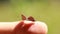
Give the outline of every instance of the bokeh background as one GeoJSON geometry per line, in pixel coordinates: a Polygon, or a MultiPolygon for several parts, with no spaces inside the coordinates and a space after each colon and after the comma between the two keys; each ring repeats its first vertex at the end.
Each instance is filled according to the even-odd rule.
{"type": "Polygon", "coordinates": [[[48,34],[60,34],[60,0],[0,0],[0,22],[11,21],[16,21],[21,20],[21,14],[25,15],[26,17],[31,16],[32,16],[37,20],[45,22],[48,26],[48,34]]]}

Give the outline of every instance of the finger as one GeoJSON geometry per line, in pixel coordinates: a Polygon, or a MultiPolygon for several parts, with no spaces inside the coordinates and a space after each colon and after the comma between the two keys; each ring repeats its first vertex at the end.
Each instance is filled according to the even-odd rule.
{"type": "Polygon", "coordinates": [[[47,25],[43,22],[36,22],[27,30],[35,34],[47,34],[48,30],[47,25]]]}

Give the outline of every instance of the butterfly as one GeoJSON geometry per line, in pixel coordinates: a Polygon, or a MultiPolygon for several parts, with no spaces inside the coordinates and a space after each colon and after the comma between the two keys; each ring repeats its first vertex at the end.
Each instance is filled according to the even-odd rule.
{"type": "Polygon", "coordinates": [[[30,15],[27,19],[24,15],[20,15],[22,16],[22,20],[34,21],[36,20],[31,16],[30,15]]]}

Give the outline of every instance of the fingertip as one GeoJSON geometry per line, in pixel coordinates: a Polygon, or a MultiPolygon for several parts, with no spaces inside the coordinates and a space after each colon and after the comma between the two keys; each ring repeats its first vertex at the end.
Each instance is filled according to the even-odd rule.
{"type": "Polygon", "coordinates": [[[29,31],[37,33],[42,33],[47,34],[48,30],[48,29],[47,25],[43,22],[36,21],[35,24],[30,27],[29,31]]]}

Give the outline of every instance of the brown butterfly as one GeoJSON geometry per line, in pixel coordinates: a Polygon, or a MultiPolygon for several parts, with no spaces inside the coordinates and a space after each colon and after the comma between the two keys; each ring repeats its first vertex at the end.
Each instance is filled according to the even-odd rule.
{"type": "Polygon", "coordinates": [[[35,21],[35,19],[31,16],[30,15],[27,19],[24,15],[20,15],[22,16],[22,20],[24,20],[35,21]]]}

